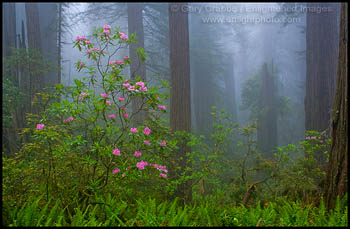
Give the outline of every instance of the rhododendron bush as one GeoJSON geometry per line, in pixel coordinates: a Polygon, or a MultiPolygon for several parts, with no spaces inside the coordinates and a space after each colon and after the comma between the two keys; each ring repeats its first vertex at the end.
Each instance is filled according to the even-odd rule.
{"type": "MultiPolygon", "coordinates": [[[[94,31],[91,39],[85,36],[78,36],[73,45],[80,50],[82,56],[85,56],[95,64],[91,65],[82,60],[77,60],[76,65],[77,70],[84,73],[85,77],[81,80],[74,79],[74,86],[57,85],[54,93],[44,95],[44,110],[41,115],[30,119],[30,124],[33,128],[25,131],[32,131],[31,142],[22,148],[23,153],[31,155],[41,161],[36,164],[38,170],[42,171],[41,178],[45,184],[47,195],[66,195],[68,191],[77,193],[84,199],[90,198],[98,191],[110,191],[117,192],[129,190],[130,195],[135,192],[141,192],[146,188],[152,188],[159,191],[163,191],[169,177],[168,172],[169,155],[176,147],[176,141],[171,138],[169,128],[161,118],[167,107],[161,101],[166,99],[166,95],[160,93],[158,87],[152,87],[138,76],[133,79],[123,73],[132,61],[127,55],[120,59],[116,59],[116,55],[121,48],[127,47],[130,43],[135,41],[135,35],[128,36],[117,28],[113,30],[108,24],[94,31]],[[143,123],[136,122],[135,117],[142,109],[147,115],[143,123]],[[138,110],[132,110],[131,105],[134,98],[140,98],[141,104],[138,110]]],[[[145,59],[143,52],[138,51],[141,60],[145,59]]]]}

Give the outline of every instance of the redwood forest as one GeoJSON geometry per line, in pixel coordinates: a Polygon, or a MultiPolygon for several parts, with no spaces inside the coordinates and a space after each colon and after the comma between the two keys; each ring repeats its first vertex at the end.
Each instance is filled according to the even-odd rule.
{"type": "Polygon", "coordinates": [[[181,226],[231,227],[238,226],[268,227],[277,226],[283,227],[348,226],[348,49],[348,3],[340,2],[309,3],[305,2],[233,3],[207,2],[2,2],[2,226],[19,226],[107,226],[111,227],[152,226],[158,227],[181,226]]]}

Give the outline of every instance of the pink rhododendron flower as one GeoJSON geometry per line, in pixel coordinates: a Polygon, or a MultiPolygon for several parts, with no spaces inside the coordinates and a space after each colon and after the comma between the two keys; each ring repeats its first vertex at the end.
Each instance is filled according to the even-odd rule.
{"type": "Polygon", "coordinates": [[[108,117],[111,118],[115,119],[116,117],[116,115],[114,114],[109,114],[108,117]]]}
{"type": "Polygon", "coordinates": [[[147,87],[142,87],[141,86],[140,91],[145,92],[147,91],[147,87]]]}
{"type": "Polygon", "coordinates": [[[130,91],[135,91],[135,86],[132,86],[127,89],[130,91]]]}
{"type": "Polygon", "coordinates": [[[116,62],[113,61],[109,61],[109,65],[112,65],[116,62]]]}
{"type": "Polygon", "coordinates": [[[107,100],[106,103],[107,104],[110,106],[111,106],[111,101],[109,100],[107,100]]]}
{"type": "Polygon", "coordinates": [[[123,172],[122,177],[125,177],[125,174],[123,172]]]}
{"type": "Polygon", "coordinates": [[[91,44],[91,42],[92,41],[88,40],[87,39],[86,44],[91,44]]]}
{"type": "Polygon", "coordinates": [[[76,37],[76,41],[82,40],[86,40],[88,38],[85,36],[80,36],[82,37],[78,36],[76,37]]]}
{"type": "Polygon", "coordinates": [[[116,149],[113,150],[113,154],[117,156],[120,156],[120,150],[116,148],[116,149]]]}
{"type": "Polygon", "coordinates": [[[123,83],[122,85],[127,88],[131,87],[130,86],[130,84],[128,83],[123,83]]]}
{"type": "Polygon", "coordinates": [[[128,39],[128,36],[122,32],[119,32],[121,39],[128,39]]]}
{"type": "Polygon", "coordinates": [[[312,137],[310,138],[312,139],[316,139],[316,137],[314,136],[312,137]]]}
{"type": "Polygon", "coordinates": [[[108,96],[108,94],[107,93],[103,93],[102,92],[101,97],[107,98],[108,96]]]}
{"type": "Polygon", "coordinates": [[[120,101],[124,101],[126,99],[123,97],[119,97],[118,100],[120,101]]]}
{"type": "Polygon", "coordinates": [[[96,51],[98,51],[98,48],[92,48],[96,51]]]}
{"type": "Polygon", "coordinates": [[[132,128],[129,130],[133,133],[137,133],[138,132],[137,128],[132,128]]]}
{"type": "Polygon", "coordinates": [[[160,173],[160,176],[163,178],[167,178],[167,175],[162,173],[160,173]]]}
{"type": "Polygon", "coordinates": [[[67,123],[74,120],[74,118],[73,117],[69,117],[69,118],[63,121],[63,122],[67,123]]]}
{"type": "Polygon", "coordinates": [[[81,95],[86,96],[88,94],[86,92],[82,92],[81,95]]]}
{"type": "Polygon", "coordinates": [[[101,53],[104,53],[104,50],[100,50],[101,53]]]}
{"type": "Polygon", "coordinates": [[[79,65],[80,67],[84,67],[82,66],[86,65],[82,62],[80,62],[79,65]]]}
{"type": "Polygon", "coordinates": [[[139,168],[141,170],[143,170],[145,166],[147,166],[148,163],[145,161],[140,161],[142,162],[138,162],[136,165],[138,169],[139,168]]]}
{"type": "Polygon", "coordinates": [[[145,127],[143,133],[148,136],[151,132],[151,129],[149,127],[145,127]]]}
{"type": "Polygon", "coordinates": [[[134,155],[135,157],[139,157],[142,156],[142,153],[138,151],[135,151],[134,155]]]}
{"type": "Polygon", "coordinates": [[[158,145],[162,146],[166,146],[166,141],[162,140],[164,141],[160,141],[162,142],[158,145]]]}
{"type": "Polygon", "coordinates": [[[125,62],[121,60],[117,60],[116,63],[123,65],[124,63],[125,62]]]}
{"type": "Polygon", "coordinates": [[[325,141],[321,140],[319,141],[322,143],[325,141]]]}
{"type": "Polygon", "coordinates": [[[125,114],[124,112],[123,117],[128,118],[128,114],[126,112],[125,114]]]}
{"type": "Polygon", "coordinates": [[[126,60],[130,58],[127,56],[122,57],[126,60]]]}
{"type": "MultiPolygon", "coordinates": [[[[145,140],[144,139],[144,143],[149,146],[151,143],[149,141],[145,140]]],[[[151,164],[152,166],[152,163],[151,164]]]]}
{"type": "Polygon", "coordinates": [[[43,129],[45,125],[43,124],[37,124],[36,129],[39,130],[43,129]]]}
{"type": "Polygon", "coordinates": [[[139,82],[134,83],[139,86],[144,87],[144,82],[141,81],[139,82]]]}
{"type": "Polygon", "coordinates": [[[90,54],[91,52],[90,48],[89,50],[88,48],[87,53],[90,54]]]}
{"type": "Polygon", "coordinates": [[[110,30],[106,30],[106,29],[102,32],[107,35],[110,34],[110,30]]]}
{"type": "Polygon", "coordinates": [[[166,106],[164,105],[158,105],[158,109],[161,110],[165,110],[166,108],[166,106]]]}
{"type": "Polygon", "coordinates": [[[82,97],[78,97],[78,101],[83,101],[85,99],[82,97]]]}
{"type": "Polygon", "coordinates": [[[310,139],[310,136],[306,136],[306,139],[310,139]]]}
{"type": "Polygon", "coordinates": [[[125,82],[128,82],[130,80],[126,79],[125,78],[125,82]]]}
{"type": "Polygon", "coordinates": [[[106,24],[102,27],[105,29],[111,29],[111,26],[107,24],[106,24]]]}
{"type": "Polygon", "coordinates": [[[113,174],[115,174],[121,171],[120,170],[120,169],[117,168],[113,170],[113,174]]]}
{"type": "Polygon", "coordinates": [[[124,106],[120,108],[123,110],[126,110],[126,107],[124,106]]]}

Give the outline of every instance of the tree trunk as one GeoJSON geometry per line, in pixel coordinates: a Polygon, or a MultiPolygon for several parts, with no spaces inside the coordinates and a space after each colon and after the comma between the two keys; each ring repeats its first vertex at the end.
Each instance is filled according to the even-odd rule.
{"type": "MultiPolygon", "coordinates": [[[[58,55],[57,50],[58,25],[57,20],[58,22],[57,12],[58,14],[58,3],[46,3],[44,4],[38,4],[38,8],[40,21],[40,26],[41,38],[42,44],[41,44],[43,59],[51,64],[57,68],[58,67],[57,63],[57,59],[58,55]]],[[[44,87],[51,87],[57,84],[57,69],[53,69],[44,74],[44,87]]]]}
{"type": "MultiPolygon", "coordinates": [[[[40,24],[38,8],[38,3],[25,3],[26,16],[27,24],[27,32],[29,51],[34,50],[41,53],[42,49],[41,35],[40,30],[40,24]]],[[[35,94],[39,92],[43,89],[44,85],[44,79],[42,75],[30,73],[30,88],[32,101],[34,100],[35,94]]],[[[31,112],[37,114],[41,111],[38,105],[34,105],[32,104],[31,108],[31,112]]],[[[38,66],[29,66],[30,72],[38,66]]]]}
{"type": "MultiPolygon", "coordinates": [[[[308,3],[308,7],[332,7],[332,11],[321,12],[321,13],[307,11],[307,16],[306,46],[307,54],[306,59],[307,65],[306,86],[305,109],[305,130],[307,131],[311,130],[323,132],[323,131],[327,130],[327,134],[330,134],[328,129],[331,117],[332,104],[334,99],[335,83],[337,67],[338,49],[338,30],[339,26],[338,22],[339,10],[338,4],[322,3],[308,3]]],[[[326,158],[322,151],[315,152],[315,156],[320,166],[324,168],[326,164],[326,158]]]]}
{"type": "Polygon", "coordinates": [[[336,93],[334,102],[332,118],[331,135],[332,140],[328,166],[326,180],[326,190],[325,197],[327,208],[333,208],[335,204],[335,200],[337,196],[343,197],[346,192],[347,194],[348,180],[347,172],[348,162],[348,86],[348,76],[347,67],[348,61],[347,57],[348,39],[348,3],[341,3],[341,16],[339,42],[339,53],[337,77],[336,88],[336,93]]]}
{"type": "Polygon", "coordinates": [[[268,66],[265,62],[262,69],[261,80],[261,91],[259,115],[258,121],[257,132],[258,148],[264,157],[269,158],[273,157],[272,151],[276,148],[277,144],[277,124],[276,99],[276,93],[275,78],[273,74],[273,63],[271,66],[271,71],[269,71],[268,66]]]}
{"type": "MultiPolygon", "coordinates": [[[[13,49],[17,48],[16,45],[16,12],[15,3],[3,3],[3,57],[8,57],[14,54],[13,49]]],[[[4,130],[7,141],[7,151],[8,149],[7,155],[11,155],[17,151],[17,130],[18,126],[17,123],[19,116],[19,112],[16,107],[13,115],[12,122],[12,127],[4,130]]],[[[13,81],[15,86],[19,86],[18,72],[15,66],[12,67],[14,68],[7,71],[5,73],[3,69],[3,75],[5,75],[13,81]]]]}
{"type": "MultiPolygon", "coordinates": [[[[181,11],[182,7],[186,7],[188,3],[169,3],[169,26],[170,48],[170,83],[171,87],[170,94],[170,123],[172,131],[190,131],[191,123],[190,74],[189,40],[188,15],[186,12],[181,11]]],[[[187,182],[179,186],[175,194],[186,202],[192,201],[192,189],[191,182],[187,182]]],[[[185,140],[184,143],[180,145],[177,154],[181,168],[182,173],[186,167],[191,166],[186,162],[187,160],[186,153],[191,151],[191,148],[187,146],[185,140]]]]}
{"type": "Polygon", "coordinates": [[[57,57],[58,65],[58,69],[57,84],[61,83],[61,49],[62,41],[61,43],[62,31],[62,3],[58,3],[58,36],[58,53],[57,57]]]}
{"type": "MultiPolygon", "coordinates": [[[[23,120],[24,128],[26,125],[26,114],[30,112],[31,108],[31,103],[30,84],[30,78],[28,73],[29,71],[29,66],[27,66],[21,65],[20,69],[21,75],[20,87],[23,93],[25,93],[25,96],[23,106],[23,120]]],[[[22,39],[19,47],[24,50],[26,50],[26,45],[25,41],[26,41],[25,37],[26,37],[24,21],[22,19],[22,24],[21,22],[22,28],[21,27],[22,33],[22,39]]]]}
{"type": "MultiPolygon", "coordinates": [[[[129,53],[131,60],[130,69],[131,79],[135,79],[137,75],[140,76],[142,81],[146,81],[146,68],[144,63],[138,57],[137,53],[136,48],[144,48],[144,37],[143,22],[142,11],[143,7],[143,3],[128,3],[128,31],[129,35],[136,32],[136,37],[139,42],[130,44],[129,49],[129,53]]],[[[143,111],[139,111],[135,116],[134,121],[138,124],[142,124],[146,118],[146,113],[143,111]]],[[[138,111],[142,105],[142,98],[137,98],[132,101],[132,109],[133,113],[138,111]]]]}
{"type": "Polygon", "coordinates": [[[261,38],[263,42],[262,48],[262,52],[264,64],[263,63],[261,74],[261,80],[260,103],[258,120],[257,125],[257,133],[258,149],[262,156],[266,158],[273,158],[273,151],[277,146],[277,123],[276,100],[277,91],[276,82],[276,78],[278,78],[274,76],[274,69],[273,60],[276,55],[276,50],[275,43],[277,35],[276,27],[270,23],[266,23],[261,26],[261,38]]]}
{"type": "MultiPolygon", "coordinates": [[[[193,75],[194,82],[193,83],[194,110],[195,114],[195,125],[197,133],[202,135],[209,136],[211,135],[212,129],[213,117],[211,116],[212,108],[215,104],[215,94],[213,84],[211,80],[210,68],[206,66],[203,66],[203,63],[197,60],[193,60],[193,68],[195,68],[193,75]]],[[[207,137],[206,142],[210,142],[211,141],[210,137],[207,137]]]]}
{"type": "Polygon", "coordinates": [[[229,60],[227,65],[228,69],[228,74],[229,75],[225,76],[225,88],[227,99],[226,97],[227,104],[228,113],[229,111],[231,114],[231,119],[233,123],[237,122],[237,112],[236,105],[235,86],[234,67],[234,55],[232,55],[230,59],[229,57],[228,60],[229,60]]]}

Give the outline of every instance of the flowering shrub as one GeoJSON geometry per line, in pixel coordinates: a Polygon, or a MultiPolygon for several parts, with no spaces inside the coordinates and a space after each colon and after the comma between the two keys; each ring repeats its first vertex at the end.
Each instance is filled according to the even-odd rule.
{"type": "MultiPolygon", "coordinates": [[[[22,148],[22,152],[29,152],[44,163],[40,164],[39,169],[46,169],[43,176],[51,186],[47,191],[52,188],[65,192],[75,192],[88,199],[91,194],[107,188],[115,192],[126,187],[139,190],[142,182],[154,187],[165,185],[168,177],[166,166],[168,155],[175,147],[176,141],[171,139],[169,133],[169,128],[161,123],[161,116],[166,110],[165,105],[161,105],[162,94],[158,92],[158,87],[152,87],[138,77],[131,79],[123,74],[123,70],[132,61],[128,56],[124,56],[122,60],[111,60],[121,47],[127,47],[130,43],[135,41],[135,35],[128,36],[118,30],[120,28],[112,29],[108,24],[103,27],[94,31],[93,36],[97,42],[84,36],[77,36],[74,46],[95,63],[93,67],[82,61],[77,61],[76,65],[77,71],[83,71],[87,74],[82,80],[74,79],[75,85],[70,87],[58,84],[55,92],[45,100],[49,105],[39,118],[30,120],[31,125],[37,127],[32,136],[33,141],[22,148]],[[149,114],[143,125],[135,125],[134,117],[141,109],[149,114]],[[131,102],[136,98],[140,98],[142,103],[138,110],[131,110],[131,102]],[[54,100],[50,105],[50,99],[54,100]]],[[[138,51],[140,56],[144,52],[138,51]]]]}

